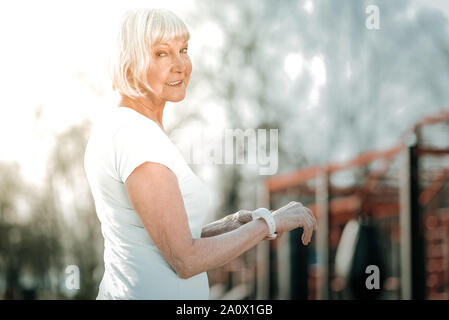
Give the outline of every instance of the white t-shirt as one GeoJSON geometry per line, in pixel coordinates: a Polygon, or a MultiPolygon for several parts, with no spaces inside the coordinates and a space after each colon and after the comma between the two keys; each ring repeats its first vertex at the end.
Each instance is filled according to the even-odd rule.
{"type": "Polygon", "coordinates": [[[207,187],[192,171],[177,148],[157,123],[134,110],[127,107],[113,107],[93,128],[86,149],[84,161],[85,171],[95,203],[97,215],[101,223],[101,228],[104,239],[104,261],[105,271],[99,287],[98,299],[209,299],[209,286],[207,273],[204,272],[188,279],[181,279],[164,258],[150,237],[128,199],[124,183],[135,168],[147,161],[161,163],[174,172],[177,177],[193,238],[200,238],[203,223],[208,212],[209,204],[209,196],[207,187]]]}

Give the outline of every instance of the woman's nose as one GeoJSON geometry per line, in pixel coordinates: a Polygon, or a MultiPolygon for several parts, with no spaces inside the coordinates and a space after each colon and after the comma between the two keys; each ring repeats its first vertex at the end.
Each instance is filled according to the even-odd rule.
{"type": "Polygon", "coordinates": [[[174,58],[173,65],[173,71],[176,72],[184,72],[186,69],[186,63],[182,57],[178,56],[174,58]]]}

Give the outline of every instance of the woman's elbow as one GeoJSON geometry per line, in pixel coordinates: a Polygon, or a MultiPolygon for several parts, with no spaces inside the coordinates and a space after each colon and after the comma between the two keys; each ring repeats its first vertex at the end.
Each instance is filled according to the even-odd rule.
{"type": "Polygon", "coordinates": [[[183,272],[177,272],[177,273],[180,278],[185,280],[190,278],[193,276],[191,275],[186,271],[181,271],[183,272]]]}
{"type": "Polygon", "coordinates": [[[187,279],[191,277],[188,268],[186,268],[184,264],[179,262],[179,260],[175,262],[176,261],[170,260],[172,261],[167,261],[171,268],[176,274],[178,277],[183,279],[187,279]]]}
{"type": "Polygon", "coordinates": [[[192,261],[191,257],[187,256],[179,257],[175,258],[172,254],[170,263],[169,263],[178,276],[183,279],[188,279],[192,277],[197,274],[196,269],[194,265],[194,261],[192,261]]]}
{"type": "Polygon", "coordinates": [[[189,255],[184,255],[182,261],[181,268],[179,268],[178,276],[183,279],[188,279],[193,277],[205,271],[205,266],[201,263],[201,259],[199,259],[192,251],[189,255]]]}
{"type": "Polygon", "coordinates": [[[198,274],[193,267],[194,266],[190,263],[192,262],[186,262],[184,263],[183,263],[182,267],[178,268],[178,269],[177,273],[179,277],[186,280],[198,274]]]}

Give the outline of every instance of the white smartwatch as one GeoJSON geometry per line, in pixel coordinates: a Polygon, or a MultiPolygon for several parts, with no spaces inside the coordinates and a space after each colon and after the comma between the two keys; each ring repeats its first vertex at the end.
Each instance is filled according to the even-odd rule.
{"type": "Polygon", "coordinates": [[[267,224],[269,228],[269,233],[268,238],[273,238],[273,239],[277,237],[277,234],[275,233],[276,229],[276,224],[273,216],[268,209],[264,208],[259,208],[252,212],[252,219],[254,220],[258,218],[260,218],[264,219],[267,224]]]}

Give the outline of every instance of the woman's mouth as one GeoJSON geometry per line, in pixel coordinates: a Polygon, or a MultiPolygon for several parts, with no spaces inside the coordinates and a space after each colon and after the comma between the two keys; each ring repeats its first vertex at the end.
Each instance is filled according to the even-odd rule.
{"type": "Polygon", "coordinates": [[[182,84],[182,80],[178,80],[180,81],[170,82],[166,84],[169,86],[175,86],[173,87],[180,86],[182,84]]]}

